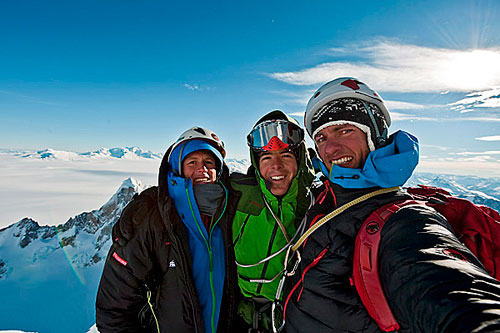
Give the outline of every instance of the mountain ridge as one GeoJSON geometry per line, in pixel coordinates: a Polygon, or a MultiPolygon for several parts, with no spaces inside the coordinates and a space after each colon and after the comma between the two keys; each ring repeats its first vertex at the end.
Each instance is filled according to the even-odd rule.
{"type": "MultiPolygon", "coordinates": [[[[107,253],[111,244],[111,231],[122,211],[135,194],[146,188],[140,181],[133,178],[126,178],[115,192],[100,208],[81,213],[56,226],[42,226],[34,219],[26,217],[0,230],[0,294],[10,301],[0,305],[0,323],[7,328],[14,328],[29,331],[61,333],[71,331],[85,332],[95,321],[94,305],[97,288],[107,253]],[[58,314],[58,327],[54,327],[45,319],[54,313],[58,314]],[[76,298],[80,302],[73,302],[76,298]]],[[[430,185],[442,187],[456,195],[480,204],[485,204],[500,211],[500,179],[416,173],[404,186],[414,186],[418,184],[430,185]]],[[[234,159],[230,161],[231,170],[245,172],[247,164],[241,160],[234,159]]]]}
{"type": "Polygon", "coordinates": [[[149,150],[146,150],[136,146],[131,146],[129,147],[101,148],[97,150],[85,152],[78,152],[59,150],[48,148],[40,150],[16,150],[2,149],[1,152],[23,158],[28,159],[55,160],[65,160],[63,161],[103,158],[130,159],[138,159],[142,158],[147,159],[161,159],[164,154],[155,153],[149,150]]]}

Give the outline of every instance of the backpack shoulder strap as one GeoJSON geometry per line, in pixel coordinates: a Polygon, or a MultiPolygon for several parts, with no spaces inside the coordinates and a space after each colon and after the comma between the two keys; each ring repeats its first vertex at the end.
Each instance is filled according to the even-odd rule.
{"type": "Polygon", "coordinates": [[[410,200],[404,200],[406,201],[390,203],[379,208],[370,214],[361,227],[356,237],[353,264],[353,282],[362,301],[369,314],[377,323],[380,329],[385,332],[393,332],[398,330],[399,326],[389,306],[381,285],[378,268],[378,253],[381,231],[386,221],[395,213],[405,206],[426,204],[422,201],[410,200]]]}

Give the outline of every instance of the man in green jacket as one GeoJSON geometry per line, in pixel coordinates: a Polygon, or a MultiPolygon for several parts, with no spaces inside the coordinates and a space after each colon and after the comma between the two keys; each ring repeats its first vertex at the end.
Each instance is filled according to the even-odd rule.
{"type": "MultiPolygon", "coordinates": [[[[271,315],[272,302],[281,298],[281,290],[278,291],[278,285],[283,273],[285,258],[288,246],[301,235],[304,229],[304,216],[311,202],[310,187],[314,178],[312,166],[304,141],[304,131],[294,119],[279,110],[268,113],[260,119],[247,137],[250,153],[251,165],[246,175],[239,173],[231,174],[231,182],[234,189],[241,192],[242,196],[238,204],[232,227],[234,247],[238,274],[238,284],[244,299],[240,304],[238,312],[251,327],[250,332],[267,332],[272,330],[271,315]]],[[[281,326],[275,320],[274,327],[281,326]]]]}

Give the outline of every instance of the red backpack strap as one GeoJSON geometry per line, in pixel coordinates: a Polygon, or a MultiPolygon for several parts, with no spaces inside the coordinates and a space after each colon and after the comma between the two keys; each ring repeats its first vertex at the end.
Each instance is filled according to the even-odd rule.
{"type": "Polygon", "coordinates": [[[400,202],[387,204],[372,212],[362,225],[356,237],[355,248],[353,263],[353,280],[358,293],[363,303],[369,314],[377,323],[380,329],[385,332],[391,332],[399,330],[399,326],[389,306],[383,291],[380,280],[378,266],[378,253],[381,231],[386,221],[395,213],[404,206],[425,203],[413,200],[408,200],[400,202]]]}

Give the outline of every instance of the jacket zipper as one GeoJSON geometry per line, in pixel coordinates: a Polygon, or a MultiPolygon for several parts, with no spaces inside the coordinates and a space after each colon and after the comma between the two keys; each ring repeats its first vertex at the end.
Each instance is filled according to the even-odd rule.
{"type": "MultiPolygon", "coordinates": [[[[208,246],[209,258],[209,269],[210,283],[212,298],[212,308],[211,323],[212,333],[216,333],[215,328],[214,322],[215,312],[216,305],[215,304],[216,299],[215,298],[215,294],[213,276],[213,262],[212,243],[211,245],[212,237],[212,233],[217,223],[214,223],[211,228],[208,236],[209,238],[208,246]]],[[[213,223],[213,219],[212,217],[212,222],[210,223],[213,223]]]]}
{"type": "Polygon", "coordinates": [[[212,232],[217,224],[224,214],[226,209],[228,199],[227,190],[224,185],[220,183],[226,192],[225,200],[224,204],[224,208],[221,214],[217,220],[213,222],[214,217],[212,217],[211,227],[210,230],[207,230],[208,240],[204,235],[193,211],[189,195],[188,189],[186,187],[186,193],[189,205],[199,232],[205,243],[209,256],[209,270],[210,284],[212,299],[212,303],[211,328],[212,333],[216,333],[215,328],[214,321],[216,304],[215,306],[215,294],[213,276],[213,255],[211,243],[212,239],[212,232]]]}
{"type": "Polygon", "coordinates": [[[213,259],[212,246],[211,244],[213,231],[218,223],[225,213],[227,205],[228,197],[227,190],[222,183],[220,183],[224,189],[226,194],[224,204],[224,208],[219,217],[215,222],[213,222],[215,215],[212,219],[210,231],[208,236],[209,238],[208,244],[209,257],[210,283],[212,298],[212,310],[211,323],[212,333],[216,333],[215,324],[216,297],[215,294],[213,276],[213,259]]]}

